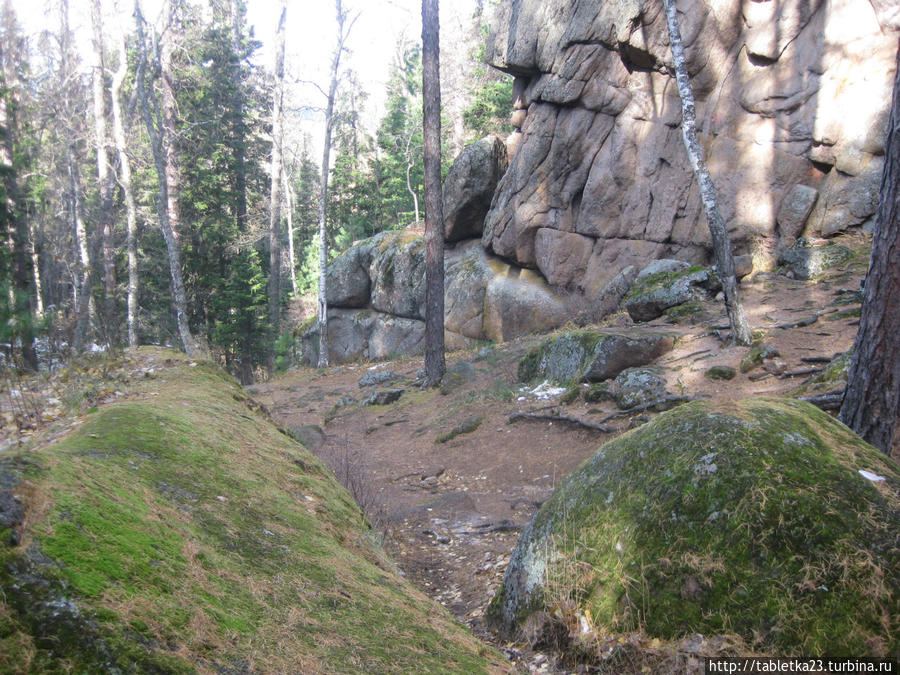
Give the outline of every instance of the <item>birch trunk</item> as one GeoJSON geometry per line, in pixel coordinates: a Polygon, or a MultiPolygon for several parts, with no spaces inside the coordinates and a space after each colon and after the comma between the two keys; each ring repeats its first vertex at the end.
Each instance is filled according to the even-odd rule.
{"type": "Polygon", "coordinates": [[[271,332],[271,341],[269,353],[270,366],[274,366],[274,340],[278,336],[280,328],[281,286],[281,213],[283,116],[285,32],[286,6],[283,4],[277,30],[275,62],[275,88],[273,96],[271,174],[269,220],[269,268],[268,301],[269,328],[271,332]]]}
{"type": "Polygon", "coordinates": [[[111,170],[108,152],[107,108],[105,97],[105,54],[103,42],[103,30],[100,0],[92,0],[91,13],[93,36],[93,57],[92,80],[95,151],[100,202],[99,217],[104,283],[103,322],[108,341],[114,342],[115,327],[116,287],[114,251],[112,242],[114,225],[113,198],[114,178],[111,170]]]}
{"type": "Polygon", "coordinates": [[[321,369],[329,365],[327,326],[327,298],[326,294],[327,246],[327,233],[326,229],[327,217],[328,182],[330,166],[331,139],[334,121],[334,107],[339,78],[340,61],[346,40],[353,23],[345,30],[347,16],[342,7],[342,0],[335,0],[338,29],[338,39],[332,62],[325,114],[325,134],[320,175],[320,187],[318,217],[319,255],[319,278],[317,308],[318,312],[317,323],[319,337],[317,366],[321,369]]]}
{"type": "Polygon", "coordinates": [[[441,110],[439,36],[439,0],[422,0],[422,31],[424,163],[426,283],[425,352],[425,386],[433,386],[439,383],[445,373],[444,332],[444,242],[441,175],[441,110]]]}
{"type": "Polygon", "coordinates": [[[127,58],[124,31],[120,31],[118,43],[119,63],[111,83],[111,106],[113,125],[113,132],[119,164],[118,180],[123,192],[126,209],[127,228],[126,241],[128,268],[127,307],[127,343],[130,348],[138,346],[137,329],[138,297],[139,286],[137,258],[137,214],[132,185],[130,158],[128,153],[120,100],[121,88],[127,74],[127,58]]]}
{"type": "Polygon", "coordinates": [[[696,108],[685,59],[685,55],[679,28],[675,0],[663,0],[675,70],[677,85],[682,104],[682,121],[681,125],[684,142],[691,165],[697,179],[702,202],[706,213],[713,246],[717,270],[723,287],[726,308],[732,332],[732,340],[739,344],[749,344],[751,340],[750,329],[740,299],[729,235],[718,207],[717,195],[698,140],[696,126],[696,108]]]}
{"type": "MultiPolygon", "coordinates": [[[[160,68],[163,84],[164,113],[161,113],[155,99],[151,102],[145,80],[147,61],[147,47],[144,35],[144,23],[139,0],[135,0],[135,17],[137,25],[141,64],[138,69],[136,83],[141,109],[151,142],[151,147],[159,184],[157,208],[161,228],[167,249],[177,330],[185,351],[190,356],[199,356],[201,351],[188,326],[186,307],[186,296],[182,276],[180,246],[176,232],[179,214],[176,200],[170,191],[170,186],[177,190],[177,170],[168,160],[174,156],[171,144],[174,128],[174,98],[171,86],[171,44],[160,49],[160,68]],[[168,96],[170,108],[166,109],[165,101],[168,96]]],[[[171,3],[166,2],[167,16],[172,19],[171,3]]],[[[171,41],[171,31],[167,31],[165,43],[171,41]]]]}
{"type": "Polygon", "coordinates": [[[282,190],[283,198],[282,202],[286,218],[288,243],[289,265],[292,294],[295,298],[299,296],[298,285],[296,271],[296,254],[294,242],[293,214],[294,202],[294,195],[293,190],[290,184],[290,177],[284,166],[282,168],[282,190]]]}

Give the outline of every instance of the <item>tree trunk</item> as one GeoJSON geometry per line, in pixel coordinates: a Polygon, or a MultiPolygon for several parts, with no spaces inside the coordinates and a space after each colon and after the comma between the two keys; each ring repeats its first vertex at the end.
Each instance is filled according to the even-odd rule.
{"type": "Polygon", "coordinates": [[[113,130],[119,165],[118,180],[123,192],[126,209],[127,229],[126,242],[128,265],[127,313],[127,343],[130,348],[138,346],[137,329],[138,297],[137,232],[137,213],[132,186],[131,171],[120,101],[121,88],[127,74],[127,58],[124,32],[119,32],[118,53],[119,61],[117,69],[113,76],[111,87],[111,105],[113,124],[113,130]]]}
{"type": "Polygon", "coordinates": [[[281,214],[283,115],[284,75],[285,32],[286,6],[282,4],[282,9],[277,29],[275,63],[275,88],[273,94],[271,174],[269,221],[269,235],[268,239],[270,256],[268,290],[268,312],[270,335],[269,356],[270,368],[274,368],[274,342],[280,331],[281,287],[281,214]]]}
{"type": "Polygon", "coordinates": [[[411,170],[413,166],[411,150],[411,142],[415,131],[414,129],[410,131],[407,139],[406,148],[406,158],[407,162],[406,173],[406,183],[407,189],[413,199],[414,207],[414,222],[417,226],[420,220],[418,197],[416,191],[412,188],[411,181],[411,170]]]}
{"type": "Polygon", "coordinates": [[[296,270],[296,254],[294,242],[293,212],[294,204],[294,194],[290,182],[290,177],[284,166],[282,168],[282,186],[283,198],[282,203],[286,217],[287,227],[290,279],[291,283],[292,295],[296,298],[299,294],[296,270]]]}
{"type": "Polygon", "coordinates": [[[347,16],[342,7],[342,0],[335,0],[338,29],[338,40],[332,61],[331,74],[325,113],[325,133],[322,162],[320,170],[320,189],[318,215],[319,257],[319,280],[317,308],[318,312],[317,323],[319,333],[318,360],[317,367],[323,368],[329,365],[327,327],[326,271],[327,267],[327,233],[326,229],[327,217],[328,182],[330,166],[331,139],[334,125],[334,107],[339,78],[340,63],[345,42],[352,27],[352,21],[345,31],[347,16]]]}
{"type": "Polygon", "coordinates": [[[870,263],[866,278],[861,316],[848,375],[848,382],[838,418],[864,439],[886,454],[891,454],[895,424],[900,413],[900,51],[898,51],[898,69],[895,76],[893,96],[885,155],[870,263]]]}
{"type": "Polygon", "coordinates": [[[439,42],[439,9],[438,0],[422,0],[422,31],[424,163],[426,279],[425,356],[425,386],[433,386],[439,383],[445,372],[444,337],[444,243],[441,176],[441,108],[439,42]]]}
{"type": "Polygon", "coordinates": [[[73,351],[77,354],[83,350],[89,328],[90,318],[90,307],[93,279],[92,269],[85,225],[81,213],[80,186],[79,173],[73,150],[74,141],[70,136],[66,141],[66,157],[69,194],[68,199],[73,235],[78,261],[76,274],[80,274],[77,285],[78,292],[76,298],[76,322],[72,345],[73,351]]]}
{"type": "Polygon", "coordinates": [[[93,33],[93,55],[94,61],[92,77],[93,93],[93,109],[95,133],[95,148],[99,193],[100,197],[99,222],[102,241],[102,254],[104,285],[103,319],[102,324],[106,330],[108,342],[114,343],[117,323],[115,319],[116,295],[115,260],[112,240],[114,225],[113,198],[114,177],[110,167],[108,152],[107,114],[105,96],[105,56],[103,42],[103,32],[100,0],[92,0],[91,13],[93,33]]]}
{"type": "MultiPolygon", "coordinates": [[[[140,0],[135,0],[135,17],[137,25],[141,65],[137,68],[136,87],[144,119],[150,139],[159,185],[157,208],[161,228],[167,249],[173,300],[177,329],[185,351],[190,357],[200,355],[201,351],[188,326],[186,306],[186,295],[182,277],[180,245],[176,232],[179,215],[177,201],[170,192],[170,187],[177,190],[177,170],[168,162],[173,155],[171,144],[174,133],[174,96],[171,87],[171,45],[160,48],[160,67],[163,84],[163,99],[169,98],[170,106],[165,115],[161,114],[155,97],[152,102],[146,88],[145,78],[148,54],[144,33],[144,22],[140,7],[140,0]]],[[[171,3],[167,2],[167,18],[172,19],[171,3]]],[[[172,39],[170,26],[165,35],[167,44],[172,39]]]]}
{"type": "Polygon", "coordinates": [[[751,332],[740,299],[729,235],[719,210],[715,188],[703,157],[703,152],[698,140],[696,126],[696,109],[679,28],[675,0],[663,0],[675,70],[677,85],[682,104],[682,132],[687,153],[698,183],[701,198],[707,216],[718,274],[723,287],[726,308],[732,332],[732,340],[739,344],[750,344],[751,332]]]}

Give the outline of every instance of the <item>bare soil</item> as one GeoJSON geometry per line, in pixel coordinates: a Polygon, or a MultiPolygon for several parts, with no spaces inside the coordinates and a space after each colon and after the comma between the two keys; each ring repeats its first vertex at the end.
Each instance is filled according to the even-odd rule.
{"type": "MultiPolygon", "coordinates": [[[[542,339],[538,337],[448,355],[448,367],[465,360],[474,368],[474,378],[446,394],[417,387],[422,358],[407,358],[386,363],[345,365],[322,372],[301,368],[249,389],[285,429],[318,424],[324,431],[324,443],[314,449],[352,489],[375,525],[384,532],[384,546],[407,577],[484,637],[483,612],[501,580],[519,532],[557,483],[615,434],[597,432],[572,423],[547,420],[508,421],[511,414],[522,411],[554,412],[561,396],[540,400],[516,379],[518,360],[542,339]],[[398,383],[362,389],[358,381],[372,371],[393,371],[402,376],[398,383]],[[393,387],[406,389],[397,402],[384,406],[362,404],[371,392],[393,387]],[[440,443],[437,438],[473,417],[483,418],[477,429],[440,443]]],[[[858,302],[846,302],[857,289],[864,270],[857,264],[832,272],[819,282],[800,282],[778,274],[758,275],[740,286],[752,328],[766,330],[765,342],[776,347],[781,356],[762,367],[743,374],[738,367],[748,350],[725,343],[727,321],[722,303],[709,301],[692,323],[671,324],[661,320],[650,324],[680,333],[675,350],[656,362],[665,368],[669,394],[729,401],[757,395],[791,395],[821,362],[851,347],[856,331],[858,302]],[[704,372],[716,365],[731,366],[739,372],[731,381],[710,380],[704,372]]],[[[560,408],[566,415],[596,422],[617,411],[614,403],[588,404],[580,400],[560,408]]],[[[619,434],[654,413],[641,413],[609,420],[619,434]]],[[[553,669],[543,655],[522,661],[532,672],[553,669]]],[[[604,325],[626,330],[632,324],[625,314],[610,317],[604,325]]]]}

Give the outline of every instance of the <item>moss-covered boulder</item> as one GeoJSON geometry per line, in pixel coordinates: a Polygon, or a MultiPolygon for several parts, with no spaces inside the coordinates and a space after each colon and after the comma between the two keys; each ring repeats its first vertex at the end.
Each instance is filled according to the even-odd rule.
{"type": "Polygon", "coordinates": [[[32,452],[6,452],[0,458],[0,535],[0,627],[0,673],[213,673],[488,672],[493,654],[453,621],[443,609],[406,583],[386,558],[358,506],[320,461],[280,430],[248,400],[237,383],[214,366],[161,350],[140,350],[140,367],[154,371],[154,379],[139,378],[123,401],[103,406],[62,439],[32,452]]]}
{"type": "Polygon", "coordinates": [[[632,319],[637,322],[651,321],[661,316],[665,310],[692,301],[705,299],[722,286],[714,269],[681,263],[677,265],[662,265],[658,263],[679,263],[680,261],[662,261],[653,263],[640,273],[624,299],[624,307],[632,319]]]}
{"type": "Polygon", "coordinates": [[[642,368],[629,368],[621,372],[615,379],[615,399],[618,406],[624,410],[630,409],[640,405],[644,405],[662,399],[666,394],[666,381],[662,375],[662,370],[654,367],[646,367],[642,368]]]}
{"type": "Polygon", "coordinates": [[[830,270],[845,264],[853,258],[853,251],[846,246],[832,242],[817,245],[810,243],[806,238],[800,238],[794,245],[782,252],[779,262],[798,279],[807,280],[813,280],[817,279],[830,270]]]}
{"type": "Polygon", "coordinates": [[[800,401],[761,398],[719,406],[704,401],[686,404],[610,442],[564,481],[524,530],[516,546],[502,586],[489,607],[489,619],[508,633],[517,631],[531,614],[570,602],[602,632],[641,632],[664,639],[690,634],[738,634],[761,651],[786,655],[897,655],[900,640],[900,467],[825,413],[800,401]]]}
{"type": "Polygon", "coordinates": [[[520,381],[528,382],[537,379],[549,379],[562,383],[578,381],[589,381],[596,382],[615,377],[627,368],[646,365],[673,349],[676,337],[671,333],[634,331],[626,335],[587,330],[566,332],[548,339],[532,350],[520,361],[518,372],[520,381]]]}

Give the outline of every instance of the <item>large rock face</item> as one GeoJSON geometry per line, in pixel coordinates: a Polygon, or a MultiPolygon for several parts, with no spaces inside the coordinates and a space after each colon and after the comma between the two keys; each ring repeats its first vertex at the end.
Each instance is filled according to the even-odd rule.
{"type": "MultiPolygon", "coordinates": [[[[680,134],[680,103],[674,82],[662,3],[657,0],[630,0],[598,3],[594,0],[505,0],[499,4],[487,52],[490,63],[516,76],[516,153],[496,192],[483,227],[484,248],[520,266],[538,269],[553,286],[574,288],[596,299],[620,270],[658,257],[674,257],[693,263],[707,262],[710,244],[705,217],[680,134]]],[[[785,0],[777,3],[742,0],[682,0],[679,16],[697,103],[700,136],[737,254],[748,252],[755,243],[771,240],[759,250],[777,250],[780,238],[789,246],[800,234],[828,235],[867,221],[875,211],[896,49],[896,36],[882,32],[868,0],[785,0]]]]}
{"type": "Polygon", "coordinates": [[[796,400],[755,399],[718,405],[705,402],[690,402],[607,444],[562,482],[521,534],[501,587],[488,609],[488,619],[508,633],[515,633],[535,614],[568,606],[602,634],[639,632],[666,640],[688,634],[738,634],[762,653],[888,656],[900,649],[900,538],[896,525],[900,512],[900,467],[822,411],[796,400]]]}

